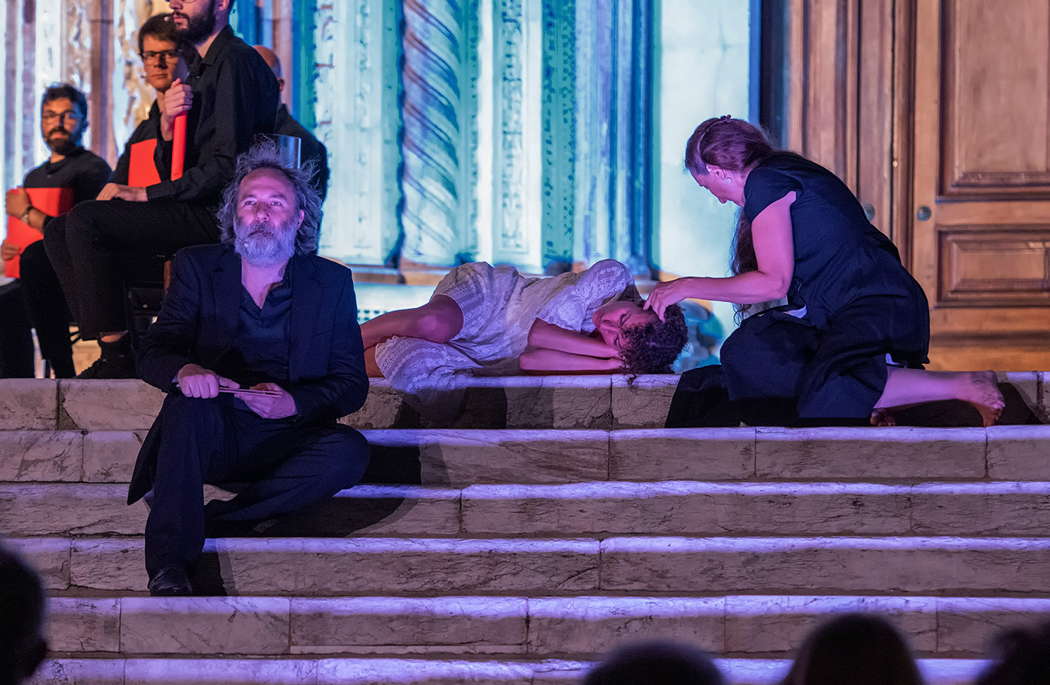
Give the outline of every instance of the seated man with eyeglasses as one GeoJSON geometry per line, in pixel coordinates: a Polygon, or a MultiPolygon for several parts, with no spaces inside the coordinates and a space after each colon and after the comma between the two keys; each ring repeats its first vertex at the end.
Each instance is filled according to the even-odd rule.
{"type": "Polygon", "coordinates": [[[50,363],[57,377],[72,377],[74,370],[69,333],[70,314],[62,290],[46,254],[42,240],[47,225],[79,203],[95,198],[111,172],[106,161],[81,146],[80,142],[88,126],[87,99],[81,91],[68,84],[56,84],[46,88],[41,101],[41,133],[51,153],[47,161],[26,173],[21,187],[9,190],[6,196],[7,234],[0,249],[4,272],[0,279],[0,375],[8,377],[32,377],[34,373],[30,327],[35,328],[42,357],[50,363]]]}
{"type": "MultiPolygon", "coordinates": [[[[193,46],[186,79],[177,78],[163,95],[163,104],[158,104],[160,137],[153,158],[160,181],[147,185],[113,183],[98,200],[82,204],[62,221],[52,222],[45,234],[46,249],[78,319],[83,339],[99,339],[102,356],[79,376],[85,378],[134,378],[135,366],[127,331],[123,262],[129,253],[139,253],[147,260],[159,253],[170,254],[185,246],[217,242],[219,233],[215,215],[221,191],[233,176],[236,157],[248,149],[257,135],[273,133],[279,99],[276,79],[258,53],[234,34],[228,23],[233,0],[169,0],[176,38],[193,46]],[[174,128],[178,116],[186,114],[185,170],[181,176],[172,173],[174,128]]],[[[150,49],[149,61],[161,60],[160,49],[150,49]]]]}
{"type": "Polygon", "coordinates": [[[155,92],[156,96],[146,119],[139,123],[127,142],[109,181],[99,194],[97,200],[107,200],[117,196],[121,186],[145,187],[161,182],[155,161],[156,148],[161,136],[161,121],[166,93],[177,78],[186,79],[188,71],[175,27],[170,14],[158,14],[148,19],[140,28],[138,34],[139,54],[142,60],[145,79],[155,92]]]}

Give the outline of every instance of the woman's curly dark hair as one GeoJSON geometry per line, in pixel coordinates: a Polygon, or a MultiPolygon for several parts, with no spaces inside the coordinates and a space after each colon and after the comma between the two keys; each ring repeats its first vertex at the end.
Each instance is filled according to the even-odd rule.
{"type": "Polygon", "coordinates": [[[621,333],[623,342],[622,351],[627,372],[636,374],[671,373],[671,366],[687,342],[687,329],[682,309],[677,305],[671,305],[664,311],[664,321],[655,320],[647,324],[624,328],[621,333]]]}

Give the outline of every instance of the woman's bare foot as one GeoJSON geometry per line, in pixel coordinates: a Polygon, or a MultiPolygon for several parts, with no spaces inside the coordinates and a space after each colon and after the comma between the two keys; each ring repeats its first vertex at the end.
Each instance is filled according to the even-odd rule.
{"type": "Polygon", "coordinates": [[[998,388],[997,377],[994,371],[966,372],[962,395],[959,399],[968,402],[979,412],[983,426],[987,427],[996,424],[1005,406],[1004,398],[998,388]]]}
{"type": "Polygon", "coordinates": [[[881,427],[889,427],[896,426],[895,418],[889,410],[885,409],[873,409],[870,418],[870,422],[872,426],[881,427]]]}

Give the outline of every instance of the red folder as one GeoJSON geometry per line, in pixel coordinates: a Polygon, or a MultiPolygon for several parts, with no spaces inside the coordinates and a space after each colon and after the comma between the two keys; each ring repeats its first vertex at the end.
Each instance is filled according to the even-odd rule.
{"type": "MultiPolygon", "coordinates": [[[[69,211],[74,203],[74,189],[66,187],[61,188],[27,188],[26,191],[33,207],[52,217],[61,215],[69,211]]],[[[23,249],[27,246],[43,238],[41,232],[22,222],[19,218],[8,216],[6,241],[23,249]]],[[[6,276],[19,278],[19,256],[11,260],[4,263],[4,272],[6,276]]]]}
{"type": "Polygon", "coordinates": [[[154,156],[157,140],[153,138],[140,141],[131,145],[129,165],[128,185],[134,187],[146,187],[162,182],[154,162],[154,156]]]}

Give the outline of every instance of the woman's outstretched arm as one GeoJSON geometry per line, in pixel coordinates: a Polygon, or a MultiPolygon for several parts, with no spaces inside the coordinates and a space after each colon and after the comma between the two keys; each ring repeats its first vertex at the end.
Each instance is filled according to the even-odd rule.
{"type": "Polygon", "coordinates": [[[413,309],[397,310],[383,314],[362,324],[361,329],[364,346],[367,350],[393,336],[414,337],[441,343],[447,342],[458,334],[463,325],[463,314],[455,300],[447,296],[438,294],[433,296],[427,304],[413,309]]]}
{"type": "Polygon", "coordinates": [[[592,373],[609,373],[622,369],[624,363],[618,358],[602,358],[545,348],[528,348],[519,359],[520,368],[524,371],[534,373],[556,373],[569,374],[592,373]]]}
{"type": "Polygon", "coordinates": [[[754,219],[751,229],[757,264],[756,270],[725,278],[686,277],[660,284],[654,287],[645,304],[645,308],[654,311],[662,320],[664,310],[669,306],[687,298],[705,299],[743,304],[751,304],[781,299],[786,295],[793,276],[794,258],[790,206],[795,201],[796,193],[792,191],[762,210],[754,219]]]}
{"type": "Polygon", "coordinates": [[[600,339],[581,333],[565,329],[537,318],[531,326],[528,337],[528,347],[533,348],[541,348],[598,358],[619,358],[620,354],[618,350],[606,344],[600,339]]]}

